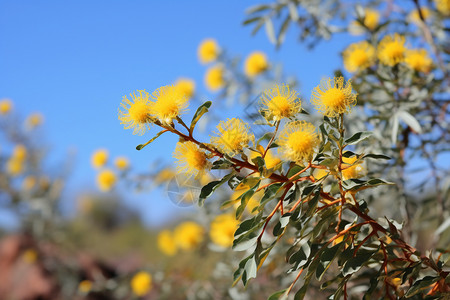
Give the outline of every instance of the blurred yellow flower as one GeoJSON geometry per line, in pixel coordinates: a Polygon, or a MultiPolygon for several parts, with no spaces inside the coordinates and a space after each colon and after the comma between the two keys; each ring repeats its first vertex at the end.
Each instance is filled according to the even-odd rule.
{"type": "MultiPolygon", "coordinates": [[[[265,164],[267,169],[271,169],[276,167],[281,164],[281,159],[274,155],[272,149],[269,149],[266,154],[264,160],[265,164]]],[[[251,151],[250,154],[250,159],[254,159],[257,157],[262,157],[262,154],[259,152],[251,151]]],[[[264,150],[264,148],[260,147],[261,152],[265,151],[264,150]]]]}
{"type": "Polygon", "coordinates": [[[211,164],[209,162],[206,154],[204,150],[199,148],[199,146],[192,142],[188,141],[184,142],[178,142],[173,156],[178,160],[176,161],[177,167],[177,172],[184,173],[189,177],[193,175],[196,176],[199,174],[203,174],[205,170],[209,169],[211,164]]]}
{"type": "MultiPolygon", "coordinates": [[[[253,210],[260,205],[260,201],[264,195],[264,192],[265,191],[261,190],[252,195],[252,196],[248,201],[246,205],[246,211],[250,214],[254,214],[258,212],[253,210]]],[[[250,186],[240,183],[235,189],[232,195],[231,196],[231,200],[234,201],[234,208],[238,208],[241,202],[237,199],[251,188],[250,187],[250,186]]]]}
{"type": "Polygon", "coordinates": [[[394,35],[388,35],[383,38],[380,42],[377,49],[378,55],[378,59],[384,64],[389,66],[393,66],[404,61],[405,55],[407,49],[405,46],[405,37],[398,34],[394,35]]]}
{"type": "Polygon", "coordinates": [[[40,113],[31,113],[26,120],[26,123],[30,129],[32,129],[42,124],[44,120],[44,118],[42,114],[40,113]]]}
{"type": "Polygon", "coordinates": [[[183,95],[185,95],[189,100],[194,95],[195,91],[195,81],[191,79],[187,78],[179,78],[175,83],[175,87],[179,89],[183,95]]]}
{"type": "Polygon", "coordinates": [[[220,89],[225,85],[224,74],[224,70],[222,66],[218,65],[216,66],[211,67],[206,71],[204,80],[205,82],[206,87],[211,91],[216,91],[220,89]]]}
{"type": "Polygon", "coordinates": [[[250,141],[254,142],[254,135],[250,131],[249,125],[243,121],[237,118],[233,118],[231,119],[227,119],[227,121],[221,121],[217,127],[218,130],[217,137],[211,137],[211,143],[221,151],[229,155],[229,156],[233,156],[243,151],[244,148],[247,147],[250,141]]]}
{"type": "Polygon", "coordinates": [[[27,249],[23,252],[22,257],[23,261],[29,264],[36,262],[37,258],[37,252],[33,249],[27,249]]]}
{"type": "Polygon", "coordinates": [[[106,169],[100,171],[97,176],[97,184],[100,190],[106,192],[111,190],[114,186],[116,184],[117,178],[114,172],[108,169],[106,169]]]}
{"type": "Polygon", "coordinates": [[[436,5],[437,10],[443,14],[444,15],[450,15],[450,0],[434,0],[434,1],[436,5]]]}
{"type": "Polygon", "coordinates": [[[168,256],[172,256],[176,254],[177,250],[177,247],[174,238],[173,234],[168,230],[164,230],[159,233],[159,234],[157,238],[157,244],[160,251],[164,254],[168,256]]]}
{"type": "Polygon", "coordinates": [[[182,93],[181,90],[174,86],[162,86],[153,92],[151,96],[155,101],[150,102],[150,108],[151,114],[164,124],[170,124],[175,118],[183,113],[187,110],[188,103],[188,99],[185,94],[182,93]]]}
{"type": "MultiPolygon", "coordinates": [[[[364,17],[362,18],[362,22],[364,26],[365,27],[372,31],[377,27],[379,23],[380,15],[378,11],[371,9],[365,9],[364,12],[364,17]]],[[[355,20],[352,24],[350,31],[354,34],[358,35],[363,33],[364,31],[363,27],[359,22],[355,20]]]]}
{"type": "Polygon", "coordinates": [[[329,174],[329,171],[326,169],[321,169],[315,168],[317,169],[314,169],[313,173],[313,177],[317,180],[319,180],[323,178],[329,174]]]}
{"type": "Polygon", "coordinates": [[[14,149],[13,148],[12,158],[16,159],[20,161],[22,161],[26,160],[28,153],[26,152],[28,152],[25,146],[21,144],[17,144],[19,145],[16,145],[14,149]]]}
{"type": "Polygon", "coordinates": [[[353,178],[359,178],[365,176],[365,170],[361,162],[356,163],[358,164],[353,164],[356,162],[357,158],[358,157],[354,156],[349,158],[343,157],[342,159],[343,163],[342,168],[345,168],[342,172],[343,179],[345,180],[353,178]],[[350,167],[348,166],[351,165],[350,167]]]}
{"type": "Polygon", "coordinates": [[[329,117],[334,117],[344,113],[348,113],[351,111],[351,107],[356,105],[356,94],[352,92],[351,80],[348,80],[346,86],[343,77],[337,77],[333,78],[329,78],[320,82],[322,83],[313,89],[311,101],[319,112],[329,117]]]}
{"type": "Polygon", "coordinates": [[[12,157],[7,161],[6,168],[8,173],[12,176],[17,176],[23,173],[25,169],[25,165],[24,161],[13,157],[12,157]]]}
{"type": "Polygon", "coordinates": [[[152,277],[149,273],[144,271],[140,271],[133,276],[130,283],[131,285],[132,292],[137,296],[141,297],[145,295],[151,290],[152,286],[152,277]]]}
{"type": "Polygon", "coordinates": [[[374,64],[376,57],[375,52],[375,48],[371,44],[366,41],[361,41],[363,42],[355,43],[351,44],[343,53],[343,59],[346,70],[350,72],[354,72],[361,71],[368,68],[374,64]]]}
{"type": "Polygon", "coordinates": [[[284,157],[289,160],[297,163],[302,164],[311,160],[319,143],[319,139],[314,126],[310,123],[303,121],[295,121],[287,124],[280,133],[277,142],[280,147],[279,150],[284,157]]]}
{"type": "Polygon", "coordinates": [[[246,59],[244,65],[244,73],[249,77],[254,77],[259,74],[262,73],[267,70],[268,66],[268,64],[267,57],[265,53],[259,51],[255,51],[250,54],[246,59]]]}
{"type": "Polygon", "coordinates": [[[175,242],[178,247],[183,250],[191,250],[195,248],[203,241],[204,233],[204,229],[200,225],[196,223],[191,221],[187,221],[180,224],[175,228],[174,233],[175,242]]]}
{"type": "Polygon", "coordinates": [[[213,243],[222,247],[226,247],[227,248],[233,246],[234,234],[238,227],[239,223],[235,218],[233,214],[223,214],[215,217],[211,224],[210,231],[210,237],[213,243]]]}
{"type": "Polygon", "coordinates": [[[34,188],[37,182],[37,180],[35,176],[29,175],[30,176],[26,176],[23,180],[22,185],[23,190],[28,191],[34,188]]]}
{"type": "Polygon", "coordinates": [[[301,103],[298,96],[297,92],[293,90],[290,90],[289,86],[284,84],[280,86],[277,85],[270,89],[265,90],[261,97],[261,112],[268,121],[273,120],[278,121],[284,118],[290,118],[294,116],[300,112],[301,107],[301,103]]]}
{"type": "MultiPolygon", "coordinates": [[[[413,9],[415,10],[412,10],[408,17],[412,23],[419,24],[423,21],[420,18],[419,12],[418,9],[413,9]]],[[[421,12],[424,19],[425,20],[429,18],[431,14],[431,11],[426,7],[421,7],[421,12]]]]}
{"type": "Polygon", "coordinates": [[[220,50],[216,40],[212,39],[204,39],[200,44],[198,48],[198,55],[199,61],[203,64],[214,62],[217,58],[219,54],[220,50]]]}
{"type": "Polygon", "coordinates": [[[158,184],[162,184],[160,183],[166,182],[170,180],[175,177],[176,174],[174,170],[170,168],[164,168],[166,169],[163,169],[155,176],[154,181],[158,184]]]}
{"type": "Polygon", "coordinates": [[[115,167],[119,170],[124,170],[128,169],[130,165],[129,161],[127,157],[121,156],[122,157],[117,157],[114,162],[115,167]]]}
{"type": "Polygon", "coordinates": [[[432,68],[433,62],[432,60],[425,49],[415,49],[413,50],[407,50],[405,58],[405,62],[408,67],[415,71],[426,73],[430,72],[431,68],[432,68]]]}
{"type": "Polygon", "coordinates": [[[131,101],[124,95],[119,108],[118,119],[122,122],[119,124],[124,124],[125,129],[133,128],[133,134],[143,135],[148,128],[149,130],[151,123],[152,119],[150,113],[150,106],[149,93],[144,90],[137,90],[138,94],[136,97],[136,92],[134,92],[130,95],[133,101],[131,101]]]}
{"type": "Polygon", "coordinates": [[[103,167],[107,163],[109,156],[109,154],[107,150],[105,149],[97,149],[91,156],[91,164],[93,167],[98,169],[99,168],[103,167]]]}
{"type": "Polygon", "coordinates": [[[89,293],[91,291],[93,283],[89,280],[84,280],[80,282],[78,286],[78,291],[85,294],[89,293]]]}
{"type": "Polygon", "coordinates": [[[5,115],[9,113],[12,109],[13,108],[13,104],[11,100],[9,99],[1,99],[0,102],[0,115],[5,115]]]}

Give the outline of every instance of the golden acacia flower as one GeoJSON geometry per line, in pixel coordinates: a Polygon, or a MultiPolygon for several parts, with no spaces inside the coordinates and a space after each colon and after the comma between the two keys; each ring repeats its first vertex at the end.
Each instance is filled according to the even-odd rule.
{"type": "MultiPolygon", "coordinates": [[[[267,169],[271,169],[276,167],[281,164],[281,159],[274,154],[272,150],[273,149],[269,149],[266,154],[264,158],[265,165],[267,169]]],[[[250,159],[254,159],[257,157],[262,157],[262,154],[259,152],[251,151],[250,154],[250,159]]],[[[265,151],[264,150],[264,148],[260,147],[261,152],[265,151]]]]}
{"type": "Polygon", "coordinates": [[[84,280],[80,282],[78,286],[78,291],[85,294],[90,292],[92,288],[93,284],[92,281],[88,280],[84,280]]]}
{"type": "Polygon", "coordinates": [[[199,146],[192,142],[187,141],[185,142],[178,142],[176,146],[175,151],[173,155],[177,160],[177,171],[181,173],[186,173],[189,177],[193,175],[203,174],[205,170],[209,169],[211,165],[204,150],[199,148],[199,146]]]}
{"type": "Polygon", "coordinates": [[[105,149],[97,149],[91,156],[91,164],[94,168],[98,168],[97,169],[102,167],[107,163],[109,156],[109,154],[107,150],[105,149]]]}
{"type": "Polygon", "coordinates": [[[197,50],[198,54],[199,61],[203,64],[214,62],[217,58],[219,54],[220,50],[218,45],[215,39],[205,39],[199,44],[198,51],[197,50]]]}
{"type": "Polygon", "coordinates": [[[32,264],[37,261],[38,255],[36,251],[37,250],[31,249],[27,249],[23,252],[22,257],[23,261],[24,261],[29,264],[32,264]]]}
{"type": "Polygon", "coordinates": [[[284,84],[280,86],[276,85],[275,87],[265,90],[261,97],[261,112],[268,121],[273,120],[278,121],[284,118],[290,118],[294,116],[300,112],[301,107],[301,103],[299,99],[298,94],[295,90],[290,90],[289,86],[284,84]]]}
{"type": "MultiPolygon", "coordinates": [[[[418,9],[413,9],[415,10],[412,10],[408,17],[410,20],[412,22],[416,24],[420,24],[422,21],[420,17],[418,9]]],[[[431,11],[426,7],[421,7],[421,12],[424,19],[425,20],[429,18],[431,14],[431,11]]]]}
{"type": "Polygon", "coordinates": [[[278,152],[281,152],[282,156],[291,161],[301,164],[311,161],[319,143],[319,138],[316,132],[316,128],[310,123],[303,121],[295,121],[287,124],[280,133],[277,143],[280,147],[278,152]]]}
{"type": "Polygon", "coordinates": [[[195,91],[195,81],[191,79],[187,78],[179,78],[175,83],[175,87],[179,89],[181,93],[187,97],[189,100],[194,95],[195,91]]]}
{"type": "Polygon", "coordinates": [[[144,271],[140,271],[133,276],[130,283],[132,291],[135,295],[141,297],[147,294],[151,290],[152,286],[152,277],[150,273],[144,271]]]}
{"type": "MultiPolygon", "coordinates": [[[[264,192],[265,191],[261,190],[252,195],[252,196],[248,201],[245,208],[246,210],[249,214],[253,214],[257,213],[257,211],[253,212],[255,208],[259,207],[260,203],[261,200],[264,195],[264,192]]],[[[237,199],[251,188],[250,187],[250,186],[240,183],[235,189],[232,195],[231,196],[231,200],[235,202],[234,203],[235,208],[238,208],[240,204],[240,200],[237,199]]]]}
{"type": "Polygon", "coordinates": [[[351,107],[356,105],[356,98],[357,94],[353,93],[352,90],[351,80],[348,80],[346,85],[343,77],[336,77],[334,78],[330,78],[321,81],[321,84],[314,88],[311,99],[311,103],[315,105],[316,109],[321,113],[329,117],[334,117],[340,114],[351,112],[351,107]]]}
{"type": "Polygon", "coordinates": [[[224,70],[223,66],[219,65],[211,67],[206,71],[204,80],[205,82],[206,87],[211,91],[216,91],[224,87],[225,83],[224,74],[224,70]]]}
{"type": "Polygon", "coordinates": [[[434,0],[434,1],[436,5],[437,10],[443,14],[444,15],[450,15],[450,0],[434,0]]]}
{"type": "Polygon", "coordinates": [[[6,166],[7,172],[12,176],[17,176],[23,173],[25,169],[25,165],[24,161],[13,157],[12,157],[7,161],[6,166]]]}
{"type": "Polygon", "coordinates": [[[255,51],[250,54],[246,59],[244,65],[244,73],[249,77],[254,77],[259,74],[262,73],[267,70],[268,66],[268,63],[266,54],[260,51],[255,51]]]}
{"type": "Polygon", "coordinates": [[[137,90],[138,95],[134,92],[130,94],[133,101],[130,101],[125,95],[123,98],[119,108],[118,118],[124,126],[125,129],[133,128],[133,134],[137,134],[140,135],[144,134],[146,130],[150,128],[151,123],[150,106],[149,93],[144,90],[137,90]]]}
{"type": "Polygon", "coordinates": [[[174,86],[162,86],[153,92],[151,96],[155,101],[150,102],[150,111],[153,116],[163,123],[170,124],[172,120],[186,111],[188,104],[188,99],[186,96],[181,90],[174,86]]]}
{"type": "Polygon", "coordinates": [[[427,73],[431,70],[433,62],[432,60],[425,49],[416,49],[412,50],[407,50],[405,58],[405,64],[410,68],[415,71],[426,73],[427,73]]]}
{"type": "Polygon", "coordinates": [[[359,163],[354,164],[358,158],[355,156],[347,158],[348,157],[342,157],[343,165],[342,163],[342,168],[346,168],[342,170],[342,175],[344,180],[350,179],[353,178],[359,178],[364,176],[365,174],[365,170],[363,166],[362,167],[362,162],[357,162],[359,163]],[[348,166],[351,165],[350,167],[348,166]]]}
{"type": "Polygon", "coordinates": [[[214,244],[227,248],[233,246],[234,234],[237,229],[239,225],[239,221],[235,219],[234,214],[223,214],[215,217],[210,226],[210,232],[209,232],[211,240],[214,244]]]}
{"type": "Polygon", "coordinates": [[[115,174],[112,170],[106,169],[101,171],[97,174],[97,184],[100,190],[106,192],[110,191],[113,188],[117,181],[117,178],[115,174]]]}
{"type": "Polygon", "coordinates": [[[0,115],[5,115],[9,113],[12,109],[13,108],[13,104],[11,100],[9,99],[1,99],[0,102],[0,115]]]}
{"type": "Polygon", "coordinates": [[[380,42],[377,49],[378,55],[378,59],[384,64],[390,66],[394,66],[404,61],[405,56],[407,49],[405,45],[405,37],[398,34],[388,35],[383,38],[380,42]]]}
{"type": "Polygon", "coordinates": [[[119,170],[124,170],[128,169],[130,164],[128,158],[123,156],[119,157],[117,157],[114,162],[115,167],[119,170]]]}
{"type": "Polygon", "coordinates": [[[189,251],[195,248],[203,241],[204,235],[204,231],[203,227],[196,223],[191,221],[187,221],[180,224],[175,228],[174,233],[175,243],[180,249],[189,251]]]}
{"type": "Polygon", "coordinates": [[[159,250],[163,253],[168,256],[172,256],[176,254],[177,250],[176,242],[175,242],[173,234],[168,230],[162,230],[158,235],[157,239],[157,243],[159,250]]]}
{"type": "Polygon", "coordinates": [[[167,168],[163,169],[156,175],[154,179],[155,183],[160,184],[164,182],[167,182],[174,178],[176,174],[174,170],[170,168],[167,168]]]}
{"type": "MultiPolygon", "coordinates": [[[[371,9],[365,9],[364,12],[364,17],[362,18],[362,22],[365,27],[372,31],[377,27],[379,23],[380,15],[378,11],[371,9]]],[[[355,20],[354,22],[353,20],[352,26],[350,29],[351,33],[358,35],[363,33],[364,29],[359,22],[355,20]]]]}
{"type": "Polygon", "coordinates": [[[355,43],[351,44],[343,53],[343,60],[346,70],[350,72],[354,72],[361,71],[368,68],[374,64],[376,57],[375,52],[375,48],[371,44],[366,41],[361,41],[363,42],[355,43]]]}
{"type": "Polygon", "coordinates": [[[42,124],[44,120],[44,117],[39,113],[31,113],[26,120],[26,123],[30,129],[32,129],[42,124]]]}
{"type": "Polygon", "coordinates": [[[16,159],[20,161],[24,161],[27,157],[28,156],[28,152],[25,146],[21,144],[19,144],[14,147],[12,155],[12,158],[16,159]]]}
{"type": "Polygon", "coordinates": [[[211,143],[221,151],[229,155],[229,156],[233,156],[243,151],[243,149],[249,145],[250,141],[254,143],[255,136],[250,132],[249,125],[240,119],[236,118],[228,119],[225,121],[221,121],[217,127],[218,130],[217,137],[211,137],[211,143]]]}

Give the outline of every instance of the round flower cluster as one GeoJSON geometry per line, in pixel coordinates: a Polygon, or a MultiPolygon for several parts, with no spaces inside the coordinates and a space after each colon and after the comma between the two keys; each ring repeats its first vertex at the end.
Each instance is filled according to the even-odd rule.
{"type": "MultiPolygon", "coordinates": [[[[109,154],[108,150],[104,149],[97,149],[91,156],[91,163],[92,167],[98,170],[98,172],[96,180],[98,188],[102,191],[105,192],[111,191],[116,184],[118,179],[117,178],[116,171],[106,167],[109,159],[109,154]]],[[[115,158],[114,162],[114,166],[118,172],[124,172],[129,169],[130,165],[128,158],[120,156],[115,158]]]]}

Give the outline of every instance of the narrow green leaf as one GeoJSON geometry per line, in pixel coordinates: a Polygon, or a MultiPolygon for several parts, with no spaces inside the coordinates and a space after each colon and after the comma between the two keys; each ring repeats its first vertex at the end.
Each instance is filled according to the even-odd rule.
{"type": "Polygon", "coordinates": [[[267,300],[276,300],[280,299],[280,295],[281,296],[285,293],[287,289],[286,289],[276,292],[270,296],[269,297],[267,300]]]}
{"type": "Polygon", "coordinates": [[[207,198],[212,195],[215,190],[220,186],[231,178],[231,177],[235,174],[231,173],[225,176],[220,180],[210,182],[201,189],[199,199],[199,206],[202,206],[207,198]]]}
{"type": "Polygon", "coordinates": [[[209,109],[212,103],[211,101],[207,101],[200,106],[198,108],[192,119],[189,131],[192,133],[194,129],[196,124],[205,113],[208,112],[209,109]]]}
{"type": "Polygon", "coordinates": [[[414,282],[414,283],[410,288],[405,295],[406,298],[409,298],[413,296],[422,291],[429,289],[432,284],[438,281],[440,277],[428,276],[425,277],[414,282]]]}
{"type": "Polygon", "coordinates": [[[356,133],[351,137],[344,142],[349,145],[350,145],[358,143],[363,140],[366,139],[372,135],[372,132],[364,131],[366,132],[360,132],[356,133]]]}
{"type": "Polygon", "coordinates": [[[389,160],[391,159],[391,157],[381,154],[367,154],[363,156],[363,159],[366,158],[380,159],[389,160]]]}
{"type": "Polygon", "coordinates": [[[342,275],[343,273],[344,277],[355,273],[360,270],[363,265],[367,264],[369,260],[374,254],[378,252],[378,249],[373,250],[369,250],[361,248],[360,248],[356,254],[356,256],[353,256],[348,259],[345,263],[342,270],[342,275]]]}
{"type": "Polygon", "coordinates": [[[136,146],[136,150],[140,151],[141,150],[146,146],[153,142],[155,140],[164,133],[168,131],[166,130],[162,130],[164,131],[161,131],[154,137],[144,144],[138,144],[140,145],[136,146]]]}

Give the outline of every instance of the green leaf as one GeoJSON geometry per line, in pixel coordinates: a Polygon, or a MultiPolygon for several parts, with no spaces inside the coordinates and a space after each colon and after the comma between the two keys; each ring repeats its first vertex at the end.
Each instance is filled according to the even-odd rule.
{"type": "Polygon", "coordinates": [[[270,42],[275,45],[277,43],[277,39],[276,39],[274,26],[272,20],[268,17],[266,18],[265,19],[265,26],[266,34],[270,42]]]}
{"type": "Polygon", "coordinates": [[[345,141],[346,144],[351,145],[358,143],[363,140],[366,139],[372,135],[372,132],[368,132],[366,131],[364,132],[360,132],[356,133],[351,137],[345,141]]]}
{"type": "Polygon", "coordinates": [[[363,189],[370,187],[374,187],[380,185],[395,185],[395,183],[385,181],[381,179],[375,178],[376,179],[371,179],[367,181],[357,179],[353,179],[345,180],[343,184],[346,190],[350,190],[355,191],[363,189]]]}
{"type": "Polygon", "coordinates": [[[288,290],[286,289],[276,292],[270,296],[269,297],[267,300],[276,300],[280,299],[280,295],[281,296],[288,290]]]}
{"type": "Polygon", "coordinates": [[[164,131],[161,131],[154,137],[144,144],[138,144],[140,145],[136,146],[136,150],[140,151],[142,149],[146,146],[153,142],[155,140],[164,133],[168,131],[166,130],[162,130],[164,131]]]}
{"type": "Polygon", "coordinates": [[[406,298],[409,298],[424,290],[429,289],[432,284],[438,281],[440,277],[428,276],[425,277],[414,282],[414,283],[410,288],[405,295],[406,298]]]}
{"type": "Polygon", "coordinates": [[[256,278],[257,270],[257,265],[254,255],[253,257],[249,259],[246,263],[244,267],[244,271],[243,273],[242,280],[244,284],[245,287],[249,279],[254,278],[256,278]]]}
{"type": "Polygon", "coordinates": [[[212,169],[227,169],[232,167],[230,166],[234,165],[229,161],[225,159],[219,159],[215,161],[214,161],[212,165],[212,169]]]}
{"type": "Polygon", "coordinates": [[[196,124],[205,113],[208,112],[209,109],[212,103],[211,101],[207,101],[200,106],[198,108],[192,119],[189,131],[192,134],[196,124]]]}
{"type": "Polygon", "coordinates": [[[235,237],[240,235],[254,228],[259,225],[260,225],[262,216],[262,212],[257,215],[253,217],[242,222],[237,229],[234,234],[235,237]]]}
{"type": "Polygon", "coordinates": [[[253,159],[252,160],[253,163],[258,167],[258,171],[261,173],[263,172],[265,167],[265,163],[264,159],[260,156],[258,156],[253,159]]]}
{"type": "Polygon", "coordinates": [[[320,264],[318,266],[316,270],[316,279],[321,280],[323,275],[330,266],[332,262],[337,255],[340,249],[343,247],[345,243],[340,243],[335,245],[330,248],[326,248],[322,253],[320,256],[319,260],[320,264]]]}
{"type": "Polygon", "coordinates": [[[367,154],[363,156],[363,159],[366,158],[380,159],[389,160],[391,159],[391,157],[381,154],[367,154]]]}
{"type": "Polygon", "coordinates": [[[412,128],[415,132],[420,134],[422,131],[421,127],[418,121],[412,115],[405,111],[399,111],[397,114],[399,118],[403,120],[408,126],[412,128]]]}
{"type": "Polygon", "coordinates": [[[213,181],[202,187],[199,198],[199,206],[202,206],[207,198],[212,195],[215,190],[220,186],[231,178],[231,177],[235,174],[231,173],[224,176],[221,180],[215,181],[213,181]]]}
{"type": "Polygon", "coordinates": [[[283,231],[284,228],[288,225],[291,215],[290,213],[287,213],[282,216],[281,216],[279,221],[274,227],[273,231],[273,235],[276,236],[280,235],[283,231]]]}
{"type": "Polygon", "coordinates": [[[351,257],[345,262],[343,266],[342,273],[344,277],[355,273],[360,270],[363,265],[367,264],[369,260],[374,254],[378,252],[378,248],[374,250],[369,250],[361,248],[360,248],[356,254],[356,255],[351,257]]]}

